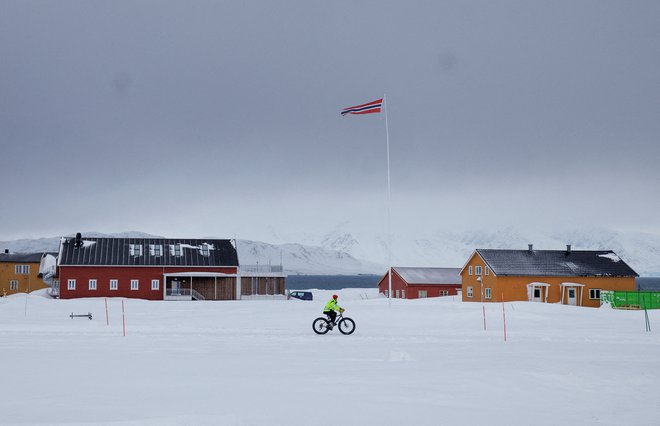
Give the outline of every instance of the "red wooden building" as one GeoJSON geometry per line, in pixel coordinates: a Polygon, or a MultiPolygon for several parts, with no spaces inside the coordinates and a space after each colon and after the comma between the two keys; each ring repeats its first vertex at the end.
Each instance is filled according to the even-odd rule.
{"type": "Polygon", "coordinates": [[[86,297],[124,297],[154,300],[238,300],[242,293],[236,248],[231,240],[219,240],[143,238],[82,238],[79,233],[76,238],[62,238],[58,260],[59,296],[63,299],[86,297]]]}
{"type": "MultiPolygon", "coordinates": [[[[461,283],[460,268],[428,268],[406,267],[392,267],[392,298],[412,299],[453,295],[457,295],[459,290],[461,290],[461,283]]],[[[378,283],[379,292],[388,296],[389,278],[389,272],[378,283]]]]}

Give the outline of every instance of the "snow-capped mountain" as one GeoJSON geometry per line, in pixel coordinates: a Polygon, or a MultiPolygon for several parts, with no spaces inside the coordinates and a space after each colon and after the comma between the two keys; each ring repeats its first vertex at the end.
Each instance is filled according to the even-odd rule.
{"type": "MultiPolygon", "coordinates": [[[[454,267],[461,267],[475,248],[526,249],[529,243],[539,250],[560,250],[571,244],[573,250],[613,250],[642,276],[660,276],[660,236],[648,233],[615,231],[601,228],[553,231],[545,231],[505,228],[492,230],[448,231],[438,231],[430,233],[422,238],[396,233],[392,234],[392,265],[454,267]]],[[[286,272],[292,274],[353,274],[368,273],[383,274],[389,259],[388,240],[387,235],[372,235],[350,230],[349,224],[343,224],[335,230],[317,237],[310,235],[287,236],[278,235],[275,243],[246,240],[237,240],[237,247],[240,264],[282,264],[286,272]]],[[[8,249],[14,252],[57,251],[60,237],[29,240],[19,240],[0,242],[0,249],[8,249]]],[[[157,237],[141,232],[128,232],[112,234],[104,234],[89,232],[82,236],[143,237],[157,237]]]]}

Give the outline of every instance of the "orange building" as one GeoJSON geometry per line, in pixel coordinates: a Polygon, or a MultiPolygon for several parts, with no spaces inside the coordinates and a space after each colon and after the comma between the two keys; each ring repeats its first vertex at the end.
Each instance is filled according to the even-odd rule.
{"type": "Polygon", "coordinates": [[[548,303],[559,303],[579,306],[600,307],[600,290],[617,290],[634,291],[637,273],[612,251],[590,251],[572,250],[569,244],[566,250],[534,250],[530,244],[528,250],[479,249],[474,251],[460,272],[462,283],[462,300],[479,302],[528,301],[548,303]]]}
{"type": "Polygon", "coordinates": [[[28,292],[48,287],[39,276],[40,263],[44,253],[9,253],[6,249],[4,253],[0,253],[0,296],[13,294],[23,292],[28,292]]]}

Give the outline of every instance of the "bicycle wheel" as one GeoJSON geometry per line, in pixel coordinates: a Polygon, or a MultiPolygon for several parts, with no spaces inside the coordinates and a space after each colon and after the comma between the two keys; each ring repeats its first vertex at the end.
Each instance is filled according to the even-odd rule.
{"type": "Polygon", "coordinates": [[[352,334],[355,330],[356,326],[354,321],[352,319],[348,318],[344,318],[339,322],[338,326],[339,330],[342,334],[347,335],[352,334]]]}
{"type": "Polygon", "coordinates": [[[329,324],[327,320],[325,318],[319,317],[313,321],[313,328],[314,332],[321,335],[326,334],[329,330],[329,324]]]}

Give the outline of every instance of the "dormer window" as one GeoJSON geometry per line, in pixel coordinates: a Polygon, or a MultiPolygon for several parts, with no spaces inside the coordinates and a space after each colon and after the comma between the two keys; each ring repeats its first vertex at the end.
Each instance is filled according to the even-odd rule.
{"type": "Polygon", "coordinates": [[[142,256],[143,253],[141,244],[129,244],[129,254],[132,256],[142,256]]]}
{"type": "Polygon", "coordinates": [[[154,244],[150,244],[149,249],[150,247],[150,255],[153,256],[159,257],[163,255],[163,246],[161,245],[154,244]]]}
{"type": "Polygon", "coordinates": [[[200,246],[200,251],[201,255],[205,256],[209,256],[210,254],[210,249],[209,244],[205,243],[200,246]]]}
{"type": "Polygon", "coordinates": [[[172,244],[174,245],[170,245],[170,252],[172,256],[182,257],[182,248],[180,244],[172,244]]]}

